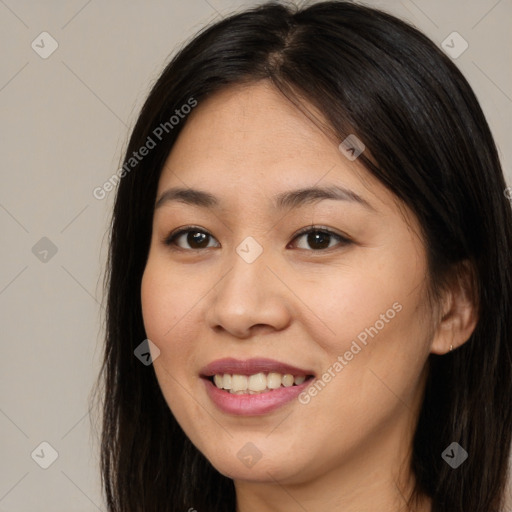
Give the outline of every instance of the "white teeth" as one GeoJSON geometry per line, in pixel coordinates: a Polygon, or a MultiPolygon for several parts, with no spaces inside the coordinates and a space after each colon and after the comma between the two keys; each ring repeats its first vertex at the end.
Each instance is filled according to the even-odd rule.
{"type": "Polygon", "coordinates": [[[302,384],[305,380],[305,376],[298,376],[294,378],[294,382],[297,386],[298,385],[302,384]]]}
{"type": "Polygon", "coordinates": [[[282,374],[275,372],[271,372],[267,374],[261,372],[250,376],[235,374],[220,374],[214,375],[213,380],[216,387],[221,389],[228,390],[233,394],[257,394],[270,391],[282,387],[289,387],[302,384],[306,379],[305,375],[295,376],[291,374],[282,374]]]}
{"type": "Polygon", "coordinates": [[[273,372],[272,372],[268,374],[267,379],[267,387],[270,389],[276,389],[280,387],[281,386],[282,378],[281,374],[273,372]]]}
{"type": "Polygon", "coordinates": [[[227,390],[231,390],[232,388],[232,376],[229,374],[224,374],[223,379],[223,383],[220,387],[227,390]]]}
{"type": "Polygon", "coordinates": [[[247,390],[248,380],[247,376],[243,375],[236,375],[236,374],[232,376],[232,390],[235,391],[243,391],[247,390]]]}
{"type": "Polygon", "coordinates": [[[282,380],[283,386],[288,387],[292,386],[294,382],[294,376],[290,374],[285,374],[282,378],[282,380]]]}
{"type": "Polygon", "coordinates": [[[257,373],[259,374],[252,375],[249,377],[248,382],[248,389],[251,391],[263,391],[267,386],[267,379],[264,373],[257,373]]]}

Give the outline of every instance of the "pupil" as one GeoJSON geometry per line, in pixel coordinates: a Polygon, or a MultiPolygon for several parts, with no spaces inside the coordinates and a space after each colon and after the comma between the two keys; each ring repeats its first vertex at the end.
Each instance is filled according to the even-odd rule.
{"type": "Polygon", "coordinates": [[[187,242],[192,246],[194,246],[194,244],[198,245],[199,247],[203,247],[208,245],[207,240],[207,236],[205,233],[197,232],[190,232],[187,238],[188,238],[187,242]],[[202,241],[198,240],[197,236],[198,237],[202,237],[202,241]]]}
{"type": "Polygon", "coordinates": [[[329,245],[329,239],[330,235],[326,233],[318,232],[313,232],[308,235],[308,242],[311,246],[315,246],[316,242],[320,242],[320,247],[317,244],[317,248],[322,248],[328,247],[329,245]]]}

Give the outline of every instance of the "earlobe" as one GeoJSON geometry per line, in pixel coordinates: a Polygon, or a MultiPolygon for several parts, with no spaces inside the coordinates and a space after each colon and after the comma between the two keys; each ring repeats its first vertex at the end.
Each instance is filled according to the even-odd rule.
{"type": "Polygon", "coordinates": [[[469,340],[478,322],[478,302],[473,268],[467,260],[460,264],[445,293],[442,310],[440,314],[440,318],[436,318],[436,327],[431,345],[431,353],[442,355],[455,350],[469,340]]]}

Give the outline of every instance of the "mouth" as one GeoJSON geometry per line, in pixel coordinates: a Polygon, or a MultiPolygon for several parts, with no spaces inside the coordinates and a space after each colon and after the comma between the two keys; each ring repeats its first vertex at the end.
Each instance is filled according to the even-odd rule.
{"type": "Polygon", "coordinates": [[[283,405],[299,395],[314,379],[315,375],[311,370],[307,370],[269,359],[252,359],[244,361],[229,358],[215,361],[201,370],[200,377],[205,383],[207,392],[210,398],[223,412],[238,415],[258,415],[267,413],[283,405]]]}
{"type": "Polygon", "coordinates": [[[272,372],[266,373],[261,372],[250,375],[219,373],[209,377],[205,377],[219,389],[227,391],[231,394],[244,395],[251,395],[272,392],[281,388],[286,388],[303,384],[306,380],[313,379],[314,375],[294,375],[289,373],[283,374],[276,372],[272,372]]]}

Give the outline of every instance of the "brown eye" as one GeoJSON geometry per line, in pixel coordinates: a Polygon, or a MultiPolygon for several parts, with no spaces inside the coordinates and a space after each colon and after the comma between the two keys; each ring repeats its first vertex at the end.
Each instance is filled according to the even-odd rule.
{"type": "MultiPolygon", "coordinates": [[[[308,228],[299,233],[294,239],[295,240],[299,239],[305,235],[307,235],[305,239],[308,246],[316,251],[319,251],[331,248],[337,244],[330,244],[334,241],[338,241],[338,244],[343,246],[349,244],[350,240],[327,229],[321,229],[317,228],[308,228]]],[[[301,249],[308,249],[308,247],[298,247],[301,249]]]]}
{"type": "Polygon", "coordinates": [[[170,246],[179,246],[177,248],[194,250],[207,248],[209,247],[208,243],[210,238],[214,239],[210,234],[200,229],[188,227],[190,228],[182,229],[175,233],[173,233],[166,239],[164,243],[170,246]],[[176,242],[181,239],[190,246],[188,247],[184,247],[176,242]]]}

